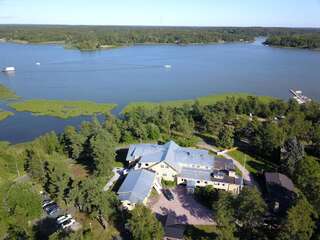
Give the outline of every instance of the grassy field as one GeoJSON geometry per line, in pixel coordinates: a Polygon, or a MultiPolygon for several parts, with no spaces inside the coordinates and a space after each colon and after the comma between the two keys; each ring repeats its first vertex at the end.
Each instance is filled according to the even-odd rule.
{"type": "MultiPolygon", "coordinates": [[[[195,99],[180,100],[172,101],[158,102],[160,103],[152,102],[137,102],[129,103],[122,111],[122,113],[125,113],[133,111],[138,108],[151,109],[152,109],[156,108],[160,106],[171,107],[177,107],[185,105],[191,105],[195,103],[195,101],[197,101],[202,105],[211,105],[224,100],[228,97],[241,98],[245,98],[249,96],[254,96],[253,94],[245,93],[224,93],[226,94],[221,94],[206,96],[195,99]]],[[[267,103],[275,99],[275,98],[267,96],[257,96],[260,101],[264,103],[267,103]]]]}
{"type": "Polygon", "coordinates": [[[8,88],[1,84],[0,85],[0,100],[14,100],[19,98],[15,93],[8,88]]]}
{"type": "Polygon", "coordinates": [[[183,239],[189,240],[208,239],[215,239],[217,235],[216,232],[216,226],[208,225],[189,225],[186,230],[184,236],[185,234],[185,238],[183,239]]]}
{"type": "Polygon", "coordinates": [[[5,111],[2,111],[0,108],[0,121],[4,120],[9,117],[13,115],[14,115],[14,113],[5,111]]]}
{"type": "Polygon", "coordinates": [[[21,177],[24,173],[24,160],[21,154],[21,152],[24,150],[18,146],[9,146],[8,143],[4,142],[0,142],[0,184],[10,181],[14,179],[20,175],[21,177]]]}
{"type": "Polygon", "coordinates": [[[239,150],[234,150],[229,152],[228,153],[228,154],[239,162],[251,173],[255,174],[263,170],[267,170],[268,171],[273,169],[273,167],[270,163],[265,161],[259,160],[239,150]]]}
{"type": "Polygon", "coordinates": [[[111,111],[117,105],[113,104],[104,103],[106,104],[101,104],[89,101],[74,101],[52,100],[28,100],[28,101],[13,103],[9,105],[17,111],[21,112],[25,111],[27,112],[31,112],[35,115],[42,116],[51,116],[60,118],[65,119],[78,116],[88,116],[101,113],[106,113],[111,111]]]}

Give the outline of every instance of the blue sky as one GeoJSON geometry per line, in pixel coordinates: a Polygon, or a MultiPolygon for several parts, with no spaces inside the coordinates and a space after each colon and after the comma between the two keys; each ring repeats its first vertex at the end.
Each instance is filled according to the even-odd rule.
{"type": "Polygon", "coordinates": [[[190,26],[275,26],[298,27],[320,27],[320,0],[211,0],[111,0],[12,0],[0,0],[0,24],[11,23],[52,24],[76,24],[99,25],[147,25],[190,26]]]}

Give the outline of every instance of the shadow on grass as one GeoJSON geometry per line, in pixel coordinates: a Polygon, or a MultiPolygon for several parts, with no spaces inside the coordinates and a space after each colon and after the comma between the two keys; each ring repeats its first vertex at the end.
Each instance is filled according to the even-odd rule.
{"type": "Polygon", "coordinates": [[[42,219],[35,224],[33,228],[34,235],[34,239],[39,240],[45,240],[49,239],[49,236],[54,233],[58,230],[58,227],[56,223],[56,220],[53,218],[45,217],[47,218],[42,219]]]}
{"type": "Polygon", "coordinates": [[[125,179],[126,176],[120,176],[119,178],[114,184],[112,188],[113,193],[114,192],[117,192],[119,189],[121,185],[125,179]]]}
{"type": "Polygon", "coordinates": [[[252,168],[257,170],[257,173],[263,173],[263,171],[272,171],[276,170],[277,167],[276,166],[273,162],[267,160],[256,154],[253,148],[248,144],[243,142],[237,141],[236,140],[235,145],[239,151],[257,160],[258,161],[249,160],[245,163],[252,168]]]}
{"type": "Polygon", "coordinates": [[[212,136],[200,133],[194,133],[194,135],[200,138],[206,143],[210,145],[217,146],[216,139],[212,136]]]}
{"type": "Polygon", "coordinates": [[[128,148],[123,148],[125,149],[120,149],[116,151],[116,163],[119,163],[125,167],[128,167],[128,161],[127,163],[126,159],[128,152],[128,148]]]}
{"type": "Polygon", "coordinates": [[[214,239],[218,236],[217,235],[215,232],[211,231],[207,231],[204,229],[202,229],[192,225],[188,225],[184,235],[189,239],[193,240],[204,239],[214,239]]]}

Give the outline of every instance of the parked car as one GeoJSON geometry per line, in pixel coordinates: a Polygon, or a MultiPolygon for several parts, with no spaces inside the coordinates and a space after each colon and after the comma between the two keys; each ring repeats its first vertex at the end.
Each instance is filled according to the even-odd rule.
{"type": "Polygon", "coordinates": [[[48,204],[44,207],[45,212],[46,211],[47,212],[59,206],[54,202],[52,202],[48,204]]]}
{"type": "Polygon", "coordinates": [[[56,208],[54,208],[47,213],[51,216],[58,212],[60,210],[57,206],[56,208]]]}
{"type": "Polygon", "coordinates": [[[42,207],[44,208],[49,205],[53,203],[54,203],[54,201],[50,199],[47,199],[43,201],[42,207]]]}
{"type": "Polygon", "coordinates": [[[58,224],[60,224],[72,218],[71,214],[65,214],[67,215],[63,215],[56,218],[58,224]]]}
{"type": "Polygon", "coordinates": [[[45,208],[45,212],[46,210],[47,214],[52,215],[58,211],[59,209],[58,205],[55,203],[54,203],[50,205],[46,207],[45,208]]]}
{"type": "Polygon", "coordinates": [[[169,189],[163,189],[162,191],[167,200],[172,201],[170,200],[174,200],[174,197],[172,193],[169,189]]]}
{"type": "Polygon", "coordinates": [[[65,221],[61,224],[60,225],[62,229],[65,229],[71,226],[75,223],[75,220],[74,219],[70,219],[66,221],[65,221]]]}

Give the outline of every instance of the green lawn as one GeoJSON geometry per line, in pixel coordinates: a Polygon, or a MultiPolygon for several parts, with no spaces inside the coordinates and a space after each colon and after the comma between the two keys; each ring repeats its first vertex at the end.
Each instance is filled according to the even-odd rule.
{"type": "Polygon", "coordinates": [[[14,113],[5,111],[2,111],[0,108],[0,121],[4,120],[9,117],[13,115],[14,115],[14,113]]]}
{"type": "Polygon", "coordinates": [[[259,160],[254,157],[244,153],[239,150],[234,150],[229,152],[228,153],[228,154],[239,162],[251,173],[255,174],[263,170],[267,170],[268,171],[273,169],[273,167],[271,163],[265,161],[259,160]]]}
{"type": "MultiPolygon", "coordinates": [[[[226,100],[227,97],[241,98],[245,98],[249,96],[254,96],[253,94],[245,93],[223,93],[225,94],[220,94],[201,97],[200,97],[196,99],[178,100],[174,101],[168,101],[156,103],[157,102],[137,102],[129,103],[122,111],[122,113],[130,112],[133,111],[138,108],[148,109],[152,109],[157,108],[162,105],[162,106],[171,107],[177,107],[185,105],[191,105],[195,103],[195,101],[200,101],[198,102],[202,105],[211,105],[216,103],[220,101],[226,100]]],[[[275,98],[267,96],[257,96],[260,101],[264,103],[267,103],[275,99],[275,98]]]]}
{"type": "Polygon", "coordinates": [[[0,100],[14,100],[19,98],[15,93],[8,88],[1,84],[0,85],[0,100]]]}
{"type": "Polygon", "coordinates": [[[47,116],[51,116],[60,118],[65,119],[73,117],[82,116],[88,116],[101,113],[107,113],[116,107],[116,104],[102,103],[97,103],[89,101],[74,101],[52,100],[28,100],[28,101],[13,103],[9,105],[17,111],[22,112],[22,111],[31,112],[35,115],[42,116],[46,115],[47,116]]]}
{"type": "Polygon", "coordinates": [[[8,143],[4,142],[0,142],[0,184],[5,183],[14,179],[20,175],[21,177],[24,173],[24,160],[20,153],[22,151],[19,147],[15,146],[9,146],[8,143]]]}
{"type": "Polygon", "coordinates": [[[189,225],[186,230],[184,234],[186,240],[191,240],[206,239],[215,239],[216,237],[216,226],[208,225],[189,225]]]}

